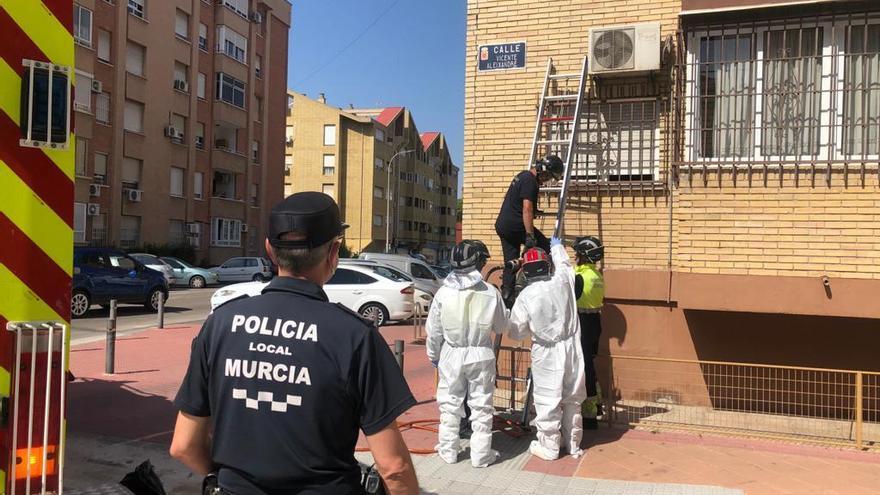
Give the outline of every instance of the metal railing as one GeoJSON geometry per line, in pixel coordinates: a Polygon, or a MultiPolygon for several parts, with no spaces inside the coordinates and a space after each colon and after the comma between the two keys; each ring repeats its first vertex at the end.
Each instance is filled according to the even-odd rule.
{"type": "MultiPolygon", "coordinates": [[[[600,356],[595,358],[606,411],[603,420],[610,424],[650,430],[674,430],[733,436],[740,436],[869,449],[880,449],[880,372],[727,362],[628,356],[600,356]]],[[[498,371],[495,404],[497,408],[520,412],[527,403],[526,381],[530,358],[528,348],[501,347],[498,356],[498,371]]]]}

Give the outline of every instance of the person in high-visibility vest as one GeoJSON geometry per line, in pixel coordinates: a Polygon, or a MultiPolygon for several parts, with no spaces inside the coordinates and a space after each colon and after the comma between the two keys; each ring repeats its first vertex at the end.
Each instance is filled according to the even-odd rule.
{"type": "Polygon", "coordinates": [[[581,346],[583,351],[585,367],[585,377],[587,397],[582,407],[583,425],[585,429],[598,429],[597,417],[602,414],[601,400],[594,363],[594,358],[598,352],[599,340],[601,333],[601,309],[604,303],[605,286],[603,276],[595,264],[604,257],[604,246],[599,238],[592,236],[584,236],[576,239],[573,247],[576,253],[576,265],[575,293],[581,330],[581,346]]]}

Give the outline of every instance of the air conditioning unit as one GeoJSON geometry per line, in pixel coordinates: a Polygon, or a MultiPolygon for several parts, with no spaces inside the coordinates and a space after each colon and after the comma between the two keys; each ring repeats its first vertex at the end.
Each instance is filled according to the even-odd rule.
{"type": "Polygon", "coordinates": [[[592,28],[589,33],[590,46],[589,69],[590,74],[597,75],[629,75],[633,73],[660,70],[661,40],[659,22],[608,27],[592,28]]]}
{"type": "Polygon", "coordinates": [[[202,136],[196,136],[195,139],[195,143],[196,147],[201,148],[205,147],[204,146],[204,137],[202,136]]]}
{"type": "Polygon", "coordinates": [[[103,88],[102,83],[101,81],[93,79],[91,85],[91,91],[95,93],[101,93],[103,88]]]}
{"type": "Polygon", "coordinates": [[[189,222],[191,223],[187,223],[186,227],[188,235],[195,236],[199,235],[201,231],[201,224],[200,224],[196,222],[189,222]]]}
{"type": "Polygon", "coordinates": [[[102,188],[99,185],[95,184],[90,184],[89,187],[89,195],[92,197],[100,197],[102,188]]]}
{"type": "Polygon", "coordinates": [[[259,12],[252,12],[250,16],[250,20],[255,23],[260,24],[263,22],[263,18],[261,13],[259,12]]]}
{"type": "Polygon", "coordinates": [[[87,212],[88,216],[96,216],[100,214],[100,205],[98,204],[92,203],[88,203],[87,206],[87,212]]]}
{"type": "Polygon", "coordinates": [[[143,190],[133,189],[125,189],[123,192],[126,199],[130,202],[141,202],[143,190]]]}
{"type": "Polygon", "coordinates": [[[244,223],[242,223],[241,226],[241,232],[243,233],[247,233],[248,231],[248,225],[244,223]]]}
{"type": "Polygon", "coordinates": [[[178,134],[177,130],[174,126],[170,125],[164,128],[164,135],[167,137],[176,138],[178,134]]]}
{"type": "Polygon", "coordinates": [[[186,81],[180,80],[175,80],[173,84],[173,88],[176,90],[184,92],[188,92],[188,84],[186,81]]]}

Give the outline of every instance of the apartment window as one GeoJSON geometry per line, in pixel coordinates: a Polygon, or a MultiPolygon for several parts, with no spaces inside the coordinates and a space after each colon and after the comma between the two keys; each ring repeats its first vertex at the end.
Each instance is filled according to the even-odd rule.
{"type": "Polygon", "coordinates": [[[73,6],[73,34],[76,42],[85,46],[90,47],[92,46],[91,40],[92,38],[92,11],[79,5],[75,4],[73,6]]]}
{"type": "Polygon", "coordinates": [[[99,60],[109,63],[111,62],[111,32],[102,29],[98,29],[97,56],[99,60]]]}
{"type": "Polygon", "coordinates": [[[173,220],[169,220],[169,231],[168,242],[172,245],[183,245],[187,243],[185,228],[185,222],[182,220],[173,220]]]}
{"type": "Polygon", "coordinates": [[[120,221],[120,247],[125,248],[132,248],[140,245],[141,218],[136,216],[122,215],[120,221]]]}
{"type": "Polygon", "coordinates": [[[336,126],[331,124],[332,125],[324,125],[324,137],[323,144],[328,146],[332,146],[336,144],[336,126]]]}
{"type": "Polygon", "coordinates": [[[145,47],[134,42],[128,41],[126,48],[126,71],[137,76],[144,76],[145,47]]]}
{"type": "Polygon", "coordinates": [[[145,19],[145,0],[128,0],[127,7],[129,14],[142,19],[145,19]]]}
{"type": "Polygon", "coordinates": [[[384,189],[381,187],[375,186],[374,189],[374,198],[376,198],[380,199],[384,198],[384,189]]]}
{"type": "Polygon", "coordinates": [[[95,117],[96,121],[105,124],[110,124],[110,95],[105,92],[95,95],[95,117]]]}
{"type": "Polygon", "coordinates": [[[204,175],[202,172],[195,172],[193,180],[193,195],[195,199],[203,199],[204,175]]]}
{"type": "Polygon", "coordinates": [[[375,138],[380,141],[385,141],[385,133],[383,129],[376,128],[375,133],[375,138]]]}
{"type": "Polygon", "coordinates": [[[93,75],[84,73],[77,70],[76,73],[76,82],[74,90],[75,95],[74,106],[75,110],[87,113],[91,112],[91,103],[92,85],[93,75]]]}
{"type": "Polygon", "coordinates": [[[255,67],[255,77],[259,79],[262,78],[262,57],[259,55],[255,55],[254,65],[255,67]]]}
{"type": "MultiPolygon", "coordinates": [[[[659,165],[659,114],[657,101],[653,99],[640,100],[593,102],[589,105],[590,110],[584,115],[587,142],[608,144],[586,148],[576,154],[571,176],[581,180],[598,181],[651,181],[656,176],[659,165]]],[[[429,188],[433,188],[433,180],[427,180],[429,188]]]]}
{"type": "Polygon", "coordinates": [[[106,214],[102,213],[91,217],[91,235],[90,244],[93,246],[103,246],[107,244],[106,227],[106,214]]]}
{"type": "Polygon", "coordinates": [[[255,140],[253,141],[252,142],[252,161],[257,164],[260,163],[260,142],[255,140]]]}
{"type": "Polygon", "coordinates": [[[170,124],[176,132],[176,136],[174,136],[175,141],[179,143],[183,142],[185,138],[186,122],[186,118],[183,116],[178,114],[172,113],[171,115],[170,124]]]}
{"type": "Polygon", "coordinates": [[[185,40],[189,39],[189,15],[181,10],[176,10],[175,23],[175,35],[185,40]]]}
{"type": "Polygon", "coordinates": [[[250,194],[251,206],[255,206],[255,207],[259,205],[259,196],[258,198],[259,185],[253,182],[250,186],[250,194]]]}
{"type": "Polygon", "coordinates": [[[241,228],[242,222],[236,219],[220,218],[212,218],[212,236],[211,241],[213,246],[234,247],[239,247],[241,240],[241,228]]]}
{"type": "Polygon", "coordinates": [[[844,152],[849,155],[880,155],[880,24],[852,26],[848,34],[847,46],[849,47],[846,63],[844,109],[844,152]]]}
{"type": "Polygon", "coordinates": [[[123,156],[121,179],[122,184],[124,188],[135,189],[139,189],[141,178],[142,163],[141,160],[123,156]]]}
{"type": "Polygon", "coordinates": [[[184,169],[176,167],[170,167],[170,185],[169,187],[170,195],[176,197],[183,197],[184,193],[184,169]]]}
{"type": "Polygon", "coordinates": [[[381,226],[384,224],[383,221],[383,216],[381,215],[376,214],[374,215],[373,216],[373,225],[376,226],[381,226]]]}
{"type": "Polygon", "coordinates": [[[228,199],[236,199],[236,175],[230,172],[215,170],[213,174],[212,187],[213,197],[228,199]]]}
{"type": "Polygon", "coordinates": [[[332,184],[323,184],[322,187],[322,192],[327,195],[335,199],[334,190],[334,185],[332,184]]]}
{"type": "Polygon", "coordinates": [[[223,4],[243,17],[247,18],[249,13],[248,8],[248,0],[221,0],[223,4]]]}
{"type": "Polygon", "coordinates": [[[245,83],[223,73],[217,73],[217,99],[241,108],[245,108],[245,83]]]}
{"type": "Polygon", "coordinates": [[[257,96],[255,98],[256,109],[255,120],[257,122],[262,122],[263,100],[261,97],[257,96]]]}
{"type": "Polygon", "coordinates": [[[329,154],[325,154],[323,157],[323,167],[322,172],[324,176],[332,176],[335,172],[335,155],[329,154]]]}
{"type": "Polygon", "coordinates": [[[380,158],[375,158],[374,161],[374,165],[377,171],[378,170],[383,170],[384,168],[384,160],[380,158]]]}
{"type": "Polygon", "coordinates": [[[86,176],[87,140],[82,138],[76,138],[75,176],[86,176]]]}
{"type": "Polygon", "coordinates": [[[175,90],[182,91],[186,92],[188,90],[187,86],[188,76],[188,66],[180,62],[175,61],[174,66],[174,76],[173,86],[175,90]]]}
{"type": "Polygon", "coordinates": [[[206,74],[199,72],[197,76],[197,97],[201,99],[206,99],[206,74]]]}
{"type": "Polygon", "coordinates": [[[85,243],[85,236],[87,212],[87,205],[84,203],[74,203],[74,243],[85,243]]]}
{"type": "Polygon", "coordinates": [[[208,39],[207,35],[208,29],[206,25],[200,22],[199,27],[198,45],[201,50],[207,52],[209,49],[208,39]]]}
{"type": "Polygon", "coordinates": [[[205,149],[205,124],[202,122],[197,122],[196,126],[195,135],[195,145],[197,149],[205,149]]]}
{"type": "Polygon", "coordinates": [[[217,51],[221,52],[234,59],[242,63],[247,63],[247,38],[225,25],[217,25],[217,51]]]}
{"type": "Polygon", "coordinates": [[[105,184],[106,182],[107,169],[108,155],[103,153],[94,153],[94,166],[93,181],[98,184],[105,184]]]}
{"type": "Polygon", "coordinates": [[[143,133],[143,126],[144,104],[130,100],[126,100],[124,112],[124,129],[131,132],[139,133],[143,133]]]}

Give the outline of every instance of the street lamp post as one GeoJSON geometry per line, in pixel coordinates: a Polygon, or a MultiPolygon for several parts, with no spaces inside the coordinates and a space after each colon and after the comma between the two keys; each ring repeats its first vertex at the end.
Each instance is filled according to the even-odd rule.
{"type": "MultiPolygon", "coordinates": [[[[414,152],[416,150],[401,150],[394,154],[389,161],[388,168],[387,181],[385,193],[386,197],[386,242],[385,253],[391,253],[391,239],[390,234],[391,218],[391,208],[390,204],[391,198],[390,187],[394,161],[397,156],[414,152]]],[[[398,196],[397,201],[399,201],[399,186],[397,191],[394,192],[398,196]]]]}

